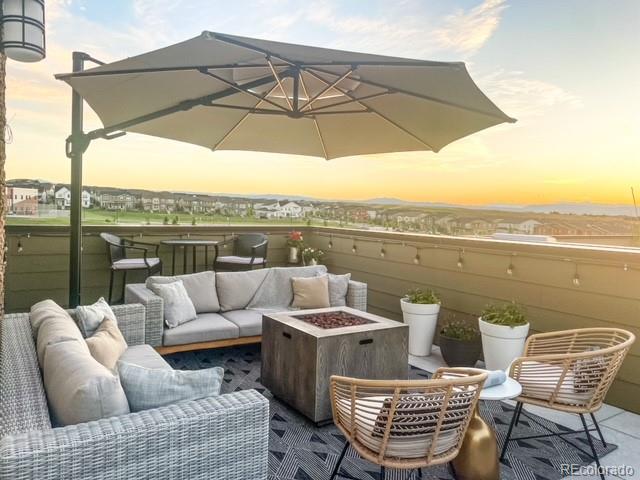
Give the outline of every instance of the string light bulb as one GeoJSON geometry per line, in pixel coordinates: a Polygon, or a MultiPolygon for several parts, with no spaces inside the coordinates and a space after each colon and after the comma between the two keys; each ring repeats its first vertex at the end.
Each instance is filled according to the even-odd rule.
{"type": "Polygon", "coordinates": [[[384,247],[384,244],[381,244],[381,246],[379,254],[381,258],[384,258],[386,255],[386,251],[384,247]]]}
{"type": "Polygon", "coordinates": [[[460,250],[457,263],[457,267],[461,270],[464,266],[464,261],[463,257],[464,253],[464,250],[460,250]]]}
{"type": "Polygon", "coordinates": [[[509,276],[513,276],[515,268],[514,264],[513,263],[513,257],[515,256],[515,252],[511,254],[510,262],[506,269],[506,274],[509,276]]]}
{"type": "Polygon", "coordinates": [[[23,246],[21,241],[19,238],[17,246],[17,252],[20,253],[23,251],[23,246]]]}
{"type": "Polygon", "coordinates": [[[623,270],[626,272],[628,272],[630,269],[629,265],[625,263],[623,266],[623,270]]]}
{"type": "Polygon", "coordinates": [[[413,263],[419,266],[421,258],[418,249],[416,252],[415,258],[414,256],[413,263]]]}
{"type": "Polygon", "coordinates": [[[333,247],[333,243],[332,236],[330,236],[329,239],[328,246],[327,244],[328,248],[328,249],[332,249],[333,247]]]}
{"type": "Polygon", "coordinates": [[[351,248],[353,254],[357,253],[357,246],[355,240],[353,241],[352,250],[351,248]]]}
{"type": "Polygon", "coordinates": [[[575,264],[575,272],[573,277],[572,282],[575,287],[579,287],[581,283],[580,277],[578,271],[578,266],[579,265],[575,264]]]}

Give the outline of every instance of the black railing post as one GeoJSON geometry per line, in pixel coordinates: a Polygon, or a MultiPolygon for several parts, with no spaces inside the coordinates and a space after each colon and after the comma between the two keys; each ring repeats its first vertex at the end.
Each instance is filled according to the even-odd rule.
{"type": "MultiPolygon", "coordinates": [[[[69,275],[69,308],[74,308],[80,304],[81,278],[82,243],[82,170],[83,154],[87,146],[83,130],[83,99],[77,91],[73,89],[72,98],[72,115],[71,136],[68,140],[67,154],[71,160],[71,193],[70,216],[70,252],[69,275]]],[[[81,52],[73,52],[73,72],[83,71],[86,54],[81,52]]]]}

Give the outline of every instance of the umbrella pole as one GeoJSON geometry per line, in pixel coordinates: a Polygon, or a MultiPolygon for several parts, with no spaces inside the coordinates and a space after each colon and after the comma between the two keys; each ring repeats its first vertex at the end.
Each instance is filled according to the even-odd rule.
{"type": "MultiPolygon", "coordinates": [[[[69,283],[69,308],[76,308],[80,303],[81,275],[82,245],[82,170],[83,154],[89,143],[83,132],[83,99],[77,91],[73,90],[72,97],[72,122],[71,135],[67,140],[67,155],[71,160],[71,179],[70,220],[69,283]]],[[[73,52],[73,72],[78,72],[84,70],[84,63],[89,56],[81,52],[73,52]]]]}

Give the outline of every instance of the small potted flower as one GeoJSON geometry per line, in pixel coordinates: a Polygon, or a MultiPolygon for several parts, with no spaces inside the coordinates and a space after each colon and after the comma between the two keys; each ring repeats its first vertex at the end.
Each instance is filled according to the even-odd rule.
{"type": "Polygon", "coordinates": [[[295,264],[299,262],[299,255],[301,251],[304,247],[304,244],[302,232],[298,231],[291,231],[288,236],[286,244],[289,248],[289,254],[288,263],[295,264]]]}
{"type": "Polygon", "coordinates": [[[409,354],[417,356],[427,356],[431,354],[432,345],[436,329],[438,316],[440,308],[440,300],[436,293],[430,290],[413,289],[408,291],[406,295],[400,301],[401,308],[403,313],[404,323],[409,324],[409,354]]]}
{"type": "Polygon", "coordinates": [[[521,307],[514,303],[509,303],[502,305],[490,305],[486,307],[479,319],[479,328],[482,335],[482,344],[485,362],[487,370],[505,370],[513,360],[523,354],[525,341],[529,331],[529,324],[521,307]]]}
{"type": "Polygon", "coordinates": [[[321,261],[324,256],[324,252],[322,250],[310,247],[305,247],[302,252],[303,261],[305,265],[317,265],[321,261]]]}
{"type": "Polygon", "coordinates": [[[440,331],[439,344],[443,358],[449,367],[474,367],[480,355],[481,349],[480,335],[478,329],[473,326],[461,321],[453,320],[444,325],[440,331]]]}

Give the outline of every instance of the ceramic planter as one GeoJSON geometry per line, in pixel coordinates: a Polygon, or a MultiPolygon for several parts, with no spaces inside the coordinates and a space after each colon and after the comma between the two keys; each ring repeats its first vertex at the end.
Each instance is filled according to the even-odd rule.
{"type": "Polygon", "coordinates": [[[445,336],[441,334],[439,338],[439,345],[443,358],[449,367],[474,367],[480,355],[482,345],[479,337],[472,340],[462,340],[445,336]]]}
{"type": "Polygon", "coordinates": [[[529,331],[530,324],[512,327],[502,325],[498,325],[486,322],[479,317],[479,327],[482,339],[482,347],[487,370],[505,370],[511,363],[516,358],[523,355],[525,341],[529,331]]]}
{"type": "Polygon", "coordinates": [[[417,356],[427,356],[431,354],[432,346],[437,324],[438,315],[440,308],[440,304],[417,304],[411,303],[405,298],[401,298],[400,303],[403,314],[404,322],[409,325],[409,354],[417,356]]]}
{"type": "Polygon", "coordinates": [[[298,257],[299,249],[296,247],[289,247],[289,255],[288,262],[292,264],[295,264],[299,262],[298,257]]]}

